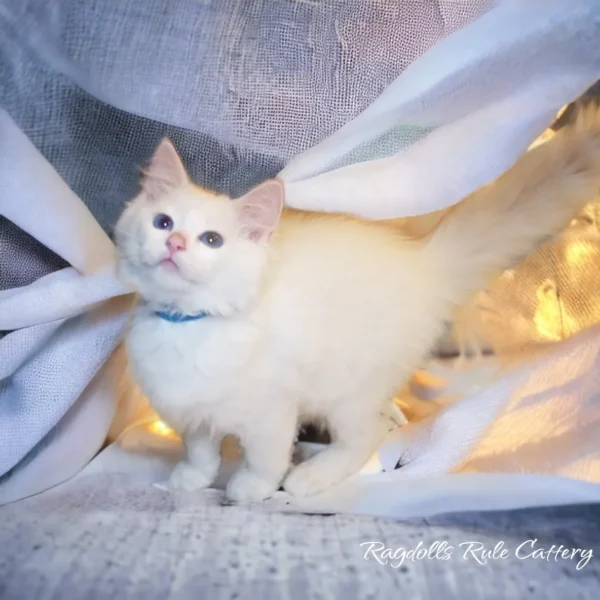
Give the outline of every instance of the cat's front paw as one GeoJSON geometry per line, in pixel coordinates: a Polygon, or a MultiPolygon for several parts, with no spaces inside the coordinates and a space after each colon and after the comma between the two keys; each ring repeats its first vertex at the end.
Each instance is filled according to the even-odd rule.
{"type": "Polygon", "coordinates": [[[251,471],[245,470],[240,470],[233,475],[228,484],[226,490],[226,495],[229,500],[238,503],[243,503],[258,502],[266,499],[273,495],[277,490],[279,486],[271,481],[265,480],[251,471]]]}
{"type": "Polygon", "coordinates": [[[191,492],[209,487],[212,481],[202,470],[195,467],[185,461],[180,461],[173,470],[170,476],[166,487],[171,490],[178,490],[191,492]]]}
{"type": "Polygon", "coordinates": [[[324,491],[332,486],[331,474],[313,464],[308,461],[293,468],[284,481],[283,487],[286,492],[296,497],[304,497],[320,493],[324,491]]]}

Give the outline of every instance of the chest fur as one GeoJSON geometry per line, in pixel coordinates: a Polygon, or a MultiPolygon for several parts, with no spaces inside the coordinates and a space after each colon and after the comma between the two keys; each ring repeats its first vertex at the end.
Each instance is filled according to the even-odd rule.
{"type": "Polygon", "coordinates": [[[218,407],[221,412],[224,403],[232,402],[237,396],[236,388],[252,368],[251,363],[258,337],[257,327],[247,322],[240,322],[231,319],[225,322],[212,317],[186,323],[171,323],[152,316],[138,316],[134,320],[126,342],[132,372],[146,396],[161,414],[203,408],[205,412],[212,412],[211,407],[218,407]]]}

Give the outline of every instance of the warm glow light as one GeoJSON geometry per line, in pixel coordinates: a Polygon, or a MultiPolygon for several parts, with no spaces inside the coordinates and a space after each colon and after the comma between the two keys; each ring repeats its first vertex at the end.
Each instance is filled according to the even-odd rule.
{"type": "Polygon", "coordinates": [[[418,385],[423,387],[434,388],[441,388],[447,383],[444,378],[433,373],[423,370],[418,370],[413,374],[412,379],[414,383],[418,385]]]}
{"type": "MultiPolygon", "coordinates": [[[[548,128],[531,144],[528,150],[532,149],[539,145],[548,141],[554,137],[555,133],[551,128],[548,128]]],[[[568,105],[566,105],[560,109],[556,115],[555,118],[557,121],[566,109],[568,105]]]]}
{"type": "Polygon", "coordinates": [[[557,120],[560,119],[560,118],[566,110],[568,106],[567,104],[560,109],[556,115],[556,118],[557,120]]]}
{"type": "Polygon", "coordinates": [[[566,250],[566,260],[569,266],[579,266],[588,262],[590,258],[597,254],[597,248],[595,245],[582,241],[577,241],[570,244],[569,245],[566,250]]]}
{"type": "Polygon", "coordinates": [[[528,150],[530,150],[550,140],[556,133],[551,129],[547,129],[531,144],[528,150]]]}
{"type": "Polygon", "coordinates": [[[536,328],[541,335],[548,339],[555,340],[561,340],[564,336],[562,311],[554,284],[551,281],[547,280],[537,288],[536,293],[538,304],[533,318],[536,328]]]}
{"type": "Polygon", "coordinates": [[[154,420],[147,428],[152,432],[158,435],[165,437],[176,437],[176,432],[172,429],[165,423],[161,420],[154,420]]]}

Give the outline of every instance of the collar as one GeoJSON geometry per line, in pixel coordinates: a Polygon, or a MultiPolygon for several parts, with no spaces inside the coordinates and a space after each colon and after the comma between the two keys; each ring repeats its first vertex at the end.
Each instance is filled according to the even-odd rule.
{"type": "Polygon", "coordinates": [[[201,319],[210,316],[209,313],[203,311],[199,313],[188,315],[178,312],[158,311],[154,311],[154,315],[155,315],[164,320],[174,323],[179,323],[191,321],[201,319]]]}

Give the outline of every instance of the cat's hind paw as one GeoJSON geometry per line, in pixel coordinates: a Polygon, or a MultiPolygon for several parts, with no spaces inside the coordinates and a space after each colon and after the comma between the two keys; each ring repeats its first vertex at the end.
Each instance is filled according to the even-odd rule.
{"type": "Polygon", "coordinates": [[[310,460],[293,468],[284,481],[283,486],[284,490],[291,495],[297,497],[304,497],[313,495],[324,491],[332,486],[331,479],[331,474],[324,469],[318,468],[310,460]]]}
{"type": "Polygon", "coordinates": [[[226,497],[230,500],[237,503],[243,503],[258,502],[266,499],[273,495],[278,489],[278,485],[259,476],[251,471],[245,470],[241,470],[234,473],[226,488],[226,497]]]}

